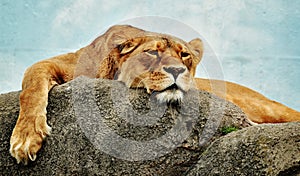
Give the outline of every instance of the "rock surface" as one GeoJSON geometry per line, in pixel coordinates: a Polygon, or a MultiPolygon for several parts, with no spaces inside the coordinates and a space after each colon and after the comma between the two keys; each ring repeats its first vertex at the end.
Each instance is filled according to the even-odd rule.
{"type": "Polygon", "coordinates": [[[19,92],[13,92],[0,95],[0,175],[237,175],[295,175],[299,173],[300,157],[300,123],[291,123],[276,125],[262,125],[251,127],[240,109],[235,106],[208,93],[199,91],[192,91],[187,94],[181,106],[175,104],[163,105],[158,103],[142,89],[132,90],[125,89],[123,84],[115,81],[96,79],[90,79],[81,77],[66,84],[53,88],[49,95],[48,114],[47,113],[48,123],[52,128],[52,134],[45,141],[36,161],[26,166],[16,164],[15,160],[9,155],[9,139],[18,116],[19,108],[18,100],[19,92]],[[245,128],[222,137],[222,129],[226,127],[245,128]]]}
{"type": "Polygon", "coordinates": [[[270,175],[285,175],[290,176],[295,175],[300,175],[300,122],[296,123],[290,123],[275,125],[260,125],[246,128],[234,133],[229,134],[215,141],[199,158],[199,160],[195,167],[189,172],[188,176],[203,175],[249,175],[253,176],[270,175]]]}

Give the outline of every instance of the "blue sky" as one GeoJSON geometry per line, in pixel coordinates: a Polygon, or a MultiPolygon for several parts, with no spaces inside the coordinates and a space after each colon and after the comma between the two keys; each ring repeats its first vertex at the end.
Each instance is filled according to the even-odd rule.
{"type": "MultiPolygon", "coordinates": [[[[39,60],[51,57],[60,54],[74,51],[88,44],[108,27],[125,21],[134,23],[134,18],[145,16],[156,16],[168,18],[184,23],[195,31],[209,43],[209,47],[218,57],[221,68],[212,66],[205,66],[205,62],[209,62],[210,57],[204,57],[202,66],[198,70],[198,76],[207,76],[204,71],[219,70],[224,79],[243,84],[260,92],[271,98],[281,102],[300,111],[300,29],[300,1],[286,0],[206,0],[202,1],[196,0],[177,1],[173,0],[158,1],[132,0],[112,0],[108,1],[94,0],[77,0],[43,1],[27,0],[21,1],[1,0],[0,5],[0,70],[0,93],[12,91],[21,89],[22,76],[26,68],[39,60]]],[[[177,32],[170,28],[164,29],[161,20],[157,19],[157,23],[140,24],[153,30],[163,30],[159,32],[177,32]]],[[[188,35],[183,35],[183,39],[190,40],[188,35]]],[[[213,78],[220,77],[209,75],[213,78]]]]}

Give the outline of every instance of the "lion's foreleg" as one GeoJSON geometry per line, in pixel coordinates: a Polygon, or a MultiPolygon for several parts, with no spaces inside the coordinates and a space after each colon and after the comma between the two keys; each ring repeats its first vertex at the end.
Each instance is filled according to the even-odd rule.
{"type": "Polygon", "coordinates": [[[41,148],[43,139],[50,134],[51,128],[47,125],[46,118],[46,110],[48,98],[48,91],[58,82],[55,80],[56,74],[55,69],[52,69],[55,65],[50,62],[41,62],[34,65],[27,70],[24,76],[23,82],[23,86],[22,91],[20,95],[20,111],[18,119],[10,140],[10,152],[12,156],[16,158],[18,163],[23,161],[26,165],[29,159],[33,161],[36,159],[36,155],[39,149],[41,148]]]}

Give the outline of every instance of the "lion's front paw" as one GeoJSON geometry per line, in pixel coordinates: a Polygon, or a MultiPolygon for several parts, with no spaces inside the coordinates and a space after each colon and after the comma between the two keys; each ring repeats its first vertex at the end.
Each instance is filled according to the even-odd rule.
{"type": "Polygon", "coordinates": [[[28,164],[28,160],[34,161],[36,158],[38,150],[41,148],[43,139],[48,135],[50,134],[51,129],[46,123],[43,125],[39,125],[39,127],[38,127],[34,124],[26,124],[26,126],[17,123],[17,124],[14,129],[10,140],[10,152],[13,157],[15,157],[18,163],[22,162],[26,165],[28,164]]]}

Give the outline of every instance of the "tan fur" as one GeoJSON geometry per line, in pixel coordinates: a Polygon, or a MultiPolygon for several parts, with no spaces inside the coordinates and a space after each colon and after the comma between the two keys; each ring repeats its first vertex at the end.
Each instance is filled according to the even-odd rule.
{"type": "Polygon", "coordinates": [[[225,96],[220,92],[211,90],[210,84],[209,80],[194,78],[196,68],[202,57],[203,51],[202,43],[200,39],[195,39],[187,43],[181,40],[171,36],[155,33],[147,32],[140,29],[129,26],[113,26],[106,33],[99,37],[89,45],[75,52],[59,56],[38,62],[26,70],[22,85],[22,91],[20,97],[20,113],[10,141],[11,146],[10,151],[11,155],[16,158],[18,162],[22,161],[26,164],[30,160],[36,160],[36,154],[41,147],[43,139],[50,134],[50,128],[47,124],[46,119],[46,110],[48,97],[48,93],[53,86],[65,83],[81,75],[95,78],[116,79],[123,82],[129,87],[139,87],[147,89],[148,93],[157,93],[157,99],[161,101],[180,101],[184,92],[195,86],[200,89],[215,93],[215,94],[232,102],[241,107],[251,121],[258,123],[271,123],[295,121],[300,121],[300,113],[276,102],[270,100],[252,90],[236,84],[225,82],[227,90],[225,96]],[[176,89],[171,85],[177,85],[176,89]]]}
{"type": "Polygon", "coordinates": [[[259,123],[278,123],[296,121],[300,121],[300,114],[299,112],[288,107],[275,101],[269,99],[257,92],[248,88],[231,82],[227,82],[218,80],[212,80],[197,78],[194,79],[198,89],[204,90],[215,94],[220,97],[225,99],[237,105],[244,111],[247,116],[252,122],[259,123]],[[226,89],[224,93],[223,89],[218,90],[218,85],[223,86],[224,83],[226,89]],[[213,91],[214,84],[216,87],[213,91]]]}

